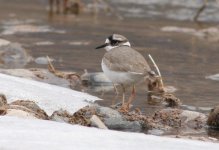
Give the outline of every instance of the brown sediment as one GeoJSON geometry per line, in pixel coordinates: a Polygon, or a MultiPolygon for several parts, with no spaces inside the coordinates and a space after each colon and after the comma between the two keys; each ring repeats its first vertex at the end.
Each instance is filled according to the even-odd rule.
{"type": "Polygon", "coordinates": [[[48,120],[49,118],[45,111],[40,108],[34,101],[28,100],[19,100],[15,101],[11,103],[7,106],[7,109],[19,109],[24,111],[27,112],[34,114],[34,116],[35,116],[40,119],[48,120]]]}
{"type": "Polygon", "coordinates": [[[5,115],[7,112],[7,107],[6,106],[2,106],[1,108],[0,106],[0,115],[5,115]]]}
{"type": "Polygon", "coordinates": [[[163,97],[163,101],[164,101],[168,104],[165,106],[170,107],[179,107],[181,104],[181,102],[179,98],[178,98],[174,95],[170,93],[165,93],[161,96],[163,97]]]}
{"type": "Polygon", "coordinates": [[[102,119],[101,115],[97,113],[96,109],[94,107],[90,106],[87,106],[79,110],[72,115],[67,112],[68,111],[63,110],[59,111],[55,111],[50,118],[50,119],[54,118],[55,115],[59,116],[61,118],[65,118],[64,120],[69,123],[72,124],[78,124],[84,126],[91,126],[91,123],[90,118],[94,115],[98,116],[101,120],[102,119]]]}
{"type": "Polygon", "coordinates": [[[215,128],[219,128],[219,105],[215,107],[211,110],[211,111],[208,117],[207,124],[208,125],[211,127],[215,128]]]}
{"type": "Polygon", "coordinates": [[[155,121],[158,125],[159,124],[172,127],[174,128],[178,128],[182,127],[182,121],[180,117],[180,113],[183,111],[178,109],[165,110],[166,109],[155,112],[153,116],[152,116],[154,123],[155,121]]]}
{"type": "Polygon", "coordinates": [[[173,94],[169,93],[164,90],[164,86],[162,82],[162,78],[159,76],[154,76],[156,77],[151,77],[147,79],[148,93],[148,95],[147,100],[149,104],[155,104],[163,102],[165,102],[168,104],[165,106],[170,107],[179,107],[181,104],[181,102],[179,98],[178,98],[173,94]]]}
{"type": "Polygon", "coordinates": [[[94,110],[93,110],[90,108],[88,107],[87,107],[80,109],[80,110],[73,114],[73,116],[69,119],[69,123],[74,124],[79,124],[85,126],[91,126],[91,123],[89,119],[90,119],[92,115],[89,114],[95,114],[94,110]]]}

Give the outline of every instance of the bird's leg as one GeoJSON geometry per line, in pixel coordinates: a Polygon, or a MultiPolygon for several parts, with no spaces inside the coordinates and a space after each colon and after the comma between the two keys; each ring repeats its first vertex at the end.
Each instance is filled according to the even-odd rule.
{"type": "Polygon", "coordinates": [[[129,107],[129,106],[132,102],[134,99],[136,95],[135,85],[132,86],[132,91],[131,96],[130,96],[128,101],[127,103],[128,109],[129,107]]]}
{"type": "Polygon", "coordinates": [[[114,90],[116,97],[117,97],[119,93],[117,88],[115,84],[113,83],[114,90]]]}
{"type": "Polygon", "coordinates": [[[122,106],[126,105],[125,104],[125,88],[123,84],[121,85],[122,87],[122,106]]]}
{"type": "Polygon", "coordinates": [[[125,86],[122,84],[121,83],[123,93],[122,94],[122,105],[120,109],[118,110],[123,113],[127,113],[129,109],[129,107],[125,102],[125,86]]]}
{"type": "Polygon", "coordinates": [[[117,98],[119,94],[118,90],[115,84],[114,83],[112,84],[114,88],[115,96],[113,100],[112,101],[112,105],[114,105],[117,98]]]}

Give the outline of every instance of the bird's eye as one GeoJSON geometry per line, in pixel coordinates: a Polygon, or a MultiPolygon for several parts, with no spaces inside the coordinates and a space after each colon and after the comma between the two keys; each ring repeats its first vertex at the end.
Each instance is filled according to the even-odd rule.
{"type": "Polygon", "coordinates": [[[111,45],[117,45],[119,42],[120,41],[112,40],[111,43],[111,45]]]}

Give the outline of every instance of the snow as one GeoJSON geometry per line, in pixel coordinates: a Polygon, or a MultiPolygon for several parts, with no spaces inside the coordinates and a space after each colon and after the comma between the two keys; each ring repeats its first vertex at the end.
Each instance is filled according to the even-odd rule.
{"type": "Polygon", "coordinates": [[[92,128],[55,122],[43,120],[38,120],[24,119],[12,117],[8,117],[2,116],[0,119],[0,149],[15,150],[13,149],[20,150],[49,150],[64,150],[70,150],[74,149],[81,150],[119,150],[123,149],[128,150],[148,149],[153,150],[168,150],[172,149],[183,150],[204,150],[208,149],[213,150],[218,150],[219,144],[204,142],[200,141],[179,139],[162,137],[147,135],[140,133],[131,133],[115,131],[92,128]]]}
{"type": "Polygon", "coordinates": [[[100,98],[84,93],[65,88],[56,86],[27,79],[19,78],[20,77],[15,77],[3,74],[0,74],[0,82],[1,84],[0,89],[0,93],[1,93],[5,94],[6,98],[7,98],[8,102],[12,102],[16,100],[30,100],[34,101],[49,115],[51,115],[54,111],[58,110],[63,109],[69,112],[69,113],[73,113],[80,109],[80,108],[84,107],[97,100],[101,100],[100,98]]]}

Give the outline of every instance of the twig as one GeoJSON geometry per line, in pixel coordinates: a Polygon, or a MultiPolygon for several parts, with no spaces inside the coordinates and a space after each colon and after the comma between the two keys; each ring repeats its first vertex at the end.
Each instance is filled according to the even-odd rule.
{"type": "Polygon", "coordinates": [[[157,72],[160,77],[160,79],[162,87],[163,87],[163,82],[161,74],[159,69],[151,55],[150,54],[148,55],[154,66],[157,72]]]}
{"type": "Polygon", "coordinates": [[[51,62],[51,58],[50,60],[49,56],[47,56],[48,65],[48,69],[50,72],[55,73],[56,71],[54,67],[51,62]]]}
{"type": "Polygon", "coordinates": [[[204,1],[203,5],[199,8],[196,14],[193,19],[196,23],[197,22],[200,15],[204,10],[206,8],[208,0],[204,0],[204,1]]]}
{"type": "Polygon", "coordinates": [[[71,75],[72,77],[73,75],[79,78],[77,79],[80,79],[81,78],[79,74],[75,72],[63,72],[56,70],[52,63],[51,62],[51,58],[50,60],[49,56],[47,56],[48,66],[49,73],[50,72],[54,74],[54,75],[60,78],[69,79],[71,79],[71,75]]]}

